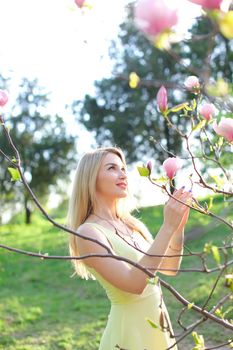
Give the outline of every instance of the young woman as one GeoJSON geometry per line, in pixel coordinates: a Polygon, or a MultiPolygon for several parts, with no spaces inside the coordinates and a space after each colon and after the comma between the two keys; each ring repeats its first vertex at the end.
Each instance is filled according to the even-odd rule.
{"type": "MultiPolygon", "coordinates": [[[[126,165],[124,156],[120,148],[101,148],[85,154],[80,161],[75,176],[72,193],[69,205],[68,220],[68,226],[86,238],[91,238],[105,245],[105,247],[94,242],[74,235],[70,235],[70,255],[75,256],[93,254],[121,256],[148,268],[154,275],[158,272],[168,275],[175,275],[180,266],[183,243],[183,237],[184,227],[188,218],[189,208],[170,197],[164,208],[164,222],[154,240],[143,223],[132,216],[127,208],[127,202],[129,198],[126,165]],[[162,257],[155,257],[151,255],[162,255],[162,257]],[[178,257],[169,257],[169,255],[178,255],[178,257]]],[[[158,284],[148,284],[148,276],[144,272],[124,261],[110,257],[89,257],[82,260],[73,260],[76,273],[83,278],[97,279],[104,288],[111,303],[111,309],[108,317],[108,321],[100,342],[99,350],[164,350],[175,342],[174,336],[167,311],[162,296],[161,290],[158,284]],[[152,328],[150,320],[156,324],[159,328],[152,328]]],[[[174,193],[174,196],[184,202],[188,201],[192,196],[190,192],[185,192],[182,188],[174,193]]],[[[172,349],[178,349],[175,345],[172,349]]]]}

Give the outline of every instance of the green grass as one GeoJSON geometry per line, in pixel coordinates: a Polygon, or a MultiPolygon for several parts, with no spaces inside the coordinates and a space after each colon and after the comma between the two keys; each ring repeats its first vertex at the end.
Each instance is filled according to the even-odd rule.
{"type": "MultiPolygon", "coordinates": [[[[105,293],[95,280],[86,281],[71,277],[73,272],[70,261],[44,260],[17,254],[0,249],[0,350],[96,350],[102,333],[106,323],[110,305],[105,293]]],[[[11,223],[0,228],[0,243],[30,251],[61,255],[68,255],[68,234],[56,229],[38,214],[33,214],[33,225],[28,226],[22,223],[23,218],[20,214],[14,218],[11,223]]],[[[205,301],[216,276],[196,273],[181,273],[174,277],[162,277],[173,285],[185,298],[200,305],[205,301]]],[[[229,234],[230,230],[222,225],[208,231],[208,218],[193,212],[190,217],[188,229],[202,225],[206,235],[198,239],[188,242],[189,248],[195,251],[202,250],[205,242],[211,241],[215,244],[219,244],[229,234]]],[[[152,208],[143,208],[138,214],[153,232],[157,231],[162,222],[162,207],[154,207],[152,208]]],[[[208,343],[220,342],[228,337],[231,333],[220,327],[209,322],[199,329],[208,343]]],[[[168,291],[164,290],[165,299],[175,330],[180,331],[175,322],[180,306],[168,291]]],[[[227,293],[227,289],[221,281],[210,305],[214,305],[219,296],[227,293]]],[[[200,266],[199,262],[193,258],[183,258],[182,267],[200,266]]],[[[54,216],[59,222],[64,223],[65,211],[65,205],[55,212],[54,216]]],[[[193,322],[197,317],[191,310],[185,314],[183,322],[193,322]]],[[[193,340],[189,337],[179,349],[192,349],[193,340]]],[[[223,209],[224,204],[217,198],[215,207],[216,213],[223,209]]]]}

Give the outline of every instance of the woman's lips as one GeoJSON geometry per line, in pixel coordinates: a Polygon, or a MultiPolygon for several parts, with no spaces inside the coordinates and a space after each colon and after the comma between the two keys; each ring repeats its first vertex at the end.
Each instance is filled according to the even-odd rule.
{"type": "Polygon", "coordinates": [[[120,187],[122,188],[125,189],[127,188],[127,185],[124,183],[120,183],[116,185],[120,187]]]}

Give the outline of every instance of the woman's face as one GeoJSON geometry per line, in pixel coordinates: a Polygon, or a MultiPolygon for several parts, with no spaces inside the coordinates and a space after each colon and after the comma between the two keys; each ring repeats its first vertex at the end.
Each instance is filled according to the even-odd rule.
{"type": "Polygon", "coordinates": [[[126,170],[125,166],[120,157],[113,153],[108,153],[103,159],[101,164],[97,178],[96,187],[97,194],[107,198],[112,199],[123,198],[127,196],[128,192],[128,187],[126,170]]]}

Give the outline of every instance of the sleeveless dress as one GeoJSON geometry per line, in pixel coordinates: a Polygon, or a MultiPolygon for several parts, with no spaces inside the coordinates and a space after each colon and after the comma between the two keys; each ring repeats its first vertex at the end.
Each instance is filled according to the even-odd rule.
{"type": "MultiPolygon", "coordinates": [[[[141,295],[126,292],[114,286],[106,280],[94,269],[86,265],[85,266],[89,271],[104,288],[111,303],[111,307],[106,327],[101,339],[98,350],[164,350],[175,343],[175,339],[167,310],[163,300],[160,286],[148,283],[141,295]]],[[[132,247],[128,244],[114,232],[96,223],[85,223],[99,230],[105,235],[116,254],[130,259],[135,262],[139,261],[143,254],[132,247]]],[[[135,232],[138,235],[137,240],[141,250],[145,250],[149,248],[149,244],[140,234],[135,232]]],[[[172,350],[178,350],[177,346],[173,346],[172,350]]]]}

